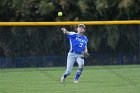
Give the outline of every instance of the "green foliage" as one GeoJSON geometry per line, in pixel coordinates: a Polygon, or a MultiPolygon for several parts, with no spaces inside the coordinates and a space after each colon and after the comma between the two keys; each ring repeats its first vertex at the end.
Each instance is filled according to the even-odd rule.
{"type": "Polygon", "coordinates": [[[120,38],[119,39],[120,36],[118,28],[118,26],[108,26],[106,27],[107,31],[107,38],[108,46],[109,46],[115,49],[115,48],[117,45],[120,38]]]}
{"type": "Polygon", "coordinates": [[[48,2],[44,0],[43,0],[40,2],[40,6],[39,11],[41,15],[51,15],[49,14],[55,10],[55,6],[54,6],[53,2],[48,2]]]}
{"type": "Polygon", "coordinates": [[[25,0],[11,0],[12,2],[12,7],[18,9],[16,10],[20,10],[25,4],[25,1],[24,3],[25,0]]]}

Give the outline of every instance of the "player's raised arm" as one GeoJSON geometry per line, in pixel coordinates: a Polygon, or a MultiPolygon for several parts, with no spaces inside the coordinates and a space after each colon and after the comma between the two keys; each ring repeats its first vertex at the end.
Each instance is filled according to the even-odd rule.
{"type": "Polygon", "coordinates": [[[62,30],[64,34],[69,34],[69,30],[68,32],[65,28],[61,28],[61,30],[62,30]]]}

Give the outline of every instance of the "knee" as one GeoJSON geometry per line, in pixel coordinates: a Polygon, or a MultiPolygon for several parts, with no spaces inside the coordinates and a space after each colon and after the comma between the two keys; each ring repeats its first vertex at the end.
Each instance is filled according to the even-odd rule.
{"type": "Polygon", "coordinates": [[[81,74],[83,70],[83,68],[78,68],[77,73],[81,74]]]}

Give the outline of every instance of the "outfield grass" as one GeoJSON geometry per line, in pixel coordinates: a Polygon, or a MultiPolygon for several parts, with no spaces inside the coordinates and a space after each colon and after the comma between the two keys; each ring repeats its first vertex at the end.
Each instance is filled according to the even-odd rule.
{"type": "Polygon", "coordinates": [[[60,82],[60,78],[63,73],[65,69],[64,67],[50,68],[34,68],[14,69],[0,69],[0,93],[140,93],[140,65],[129,65],[123,66],[125,65],[121,66],[94,66],[86,67],[85,66],[84,71],[80,79],[78,84],[75,84],[72,82],[75,75],[76,69],[76,68],[73,69],[73,73],[69,76],[64,84],[61,84],[60,82]]]}

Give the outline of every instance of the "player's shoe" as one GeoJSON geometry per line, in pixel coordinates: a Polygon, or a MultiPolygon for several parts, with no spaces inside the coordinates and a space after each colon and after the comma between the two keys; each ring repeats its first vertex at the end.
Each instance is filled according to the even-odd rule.
{"type": "Polygon", "coordinates": [[[77,84],[78,82],[78,80],[74,80],[73,83],[77,84]]]}
{"type": "Polygon", "coordinates": [[[64,83],[65,81],[65,79],[62,75],[61,79],[61,83],[64,83]]]}

